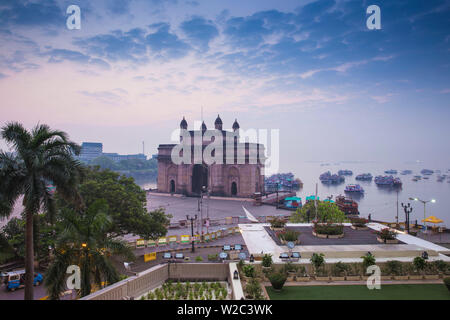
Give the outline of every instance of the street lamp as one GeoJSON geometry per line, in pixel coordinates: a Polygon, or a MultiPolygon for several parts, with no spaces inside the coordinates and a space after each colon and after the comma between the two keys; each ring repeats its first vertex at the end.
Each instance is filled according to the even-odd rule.
{"type": "Polygon", "coordinates": [[[409,234],[410,218],[410,213],[411,213],[413,209],[410,205],[410,203],[409,202],[406,206],[404,203],[401,203],[402,208],[403,207],[405,214],[405,229],[408,234],[409,234]]]}
{"type": "Polygon", "coordinates": [[[191,234],[192,248],[192,252],[195,252],[194,243],[194,239],[193,224],[196,219],[197,221],[197,215],[195,215],[195,218],[189,218],[189,215],[186,215],[187,220],[190,220],[191,222],[191,234]]]}
{"type": "Polygon", "coordinates": [[[424,221],[426,218],[426,203],[431,202],[431,203],[435,203],[436,201],[435,199],[427,200],[422,200],[418,198],[410,198],[412,197],[408,198],[413,201],[418,201],[423,203],[424,207],[424,221]]]}

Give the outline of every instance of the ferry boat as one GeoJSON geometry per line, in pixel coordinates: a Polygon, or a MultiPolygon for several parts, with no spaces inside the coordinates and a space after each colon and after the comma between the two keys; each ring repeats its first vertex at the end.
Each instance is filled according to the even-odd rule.
{"type": "Polygon", "coordinates": [[[319,180],[323,183],[330,184],[336,184],[341,183],[345,181],[345,177],[341,175],[333,174],[332,175],[330,171],[327,171],[319,176],[319,180]]]}
{"type": "Polygon", "coordinates": [[[340,195],[336,197],[336,204],[342,212],[343,212],[348,215],[357,215],[359,214],[358,207],[358,203],[355,201],[351,199],[341,195],[340,195]]]}
{"type": "Polygon", "coordinates": [[[347,185],[344,191],[348,193],[364,193],[364,189],[358,184],[349,184],[351,185],[347,185]]]}
{"type": "Polygon", "coordinates": [[[415,177],[414,175],[414,178],[420,180],[422,177],[420,175],[416,175],[415,177]]]}
{"type": "Polygon", "coordinates": [[[350,170],[339,170],[338,173],[338,175],[342,176],[347,175],[353,175],[353,172],[350,170]]]}
{"type": "Polygon", "coordinates": [[[382,175],[375,177],[375,180],[374,180],[376,184],[381,186],[388,185],[392,186],[394,181],[394,179],[392,175],[388,176],[380,176],[382,175]]]}
{"type": "Polygon", "coordinates": [[[374,178],[373,177],[370,173],[365,173],[357,175],[355,179],[358,180],[366,181],[370,181],[374,178]]]}
{"type": "Polygon", "coordinates": [[[403,170],[402,172],[401,170],[401,175],[405,175],[412,174],[412,170],[403,170]]]}
{"type": "Polygon", "coordinates": [[[435,172],[432,170],[428,169],[424,169],[420,172],[424,175],[431,175],[435,172]]]}
{"type": "Polygon", "coordinates": [[[264,179],[265,187],[266,191],[272,192],[277,190],[282,191],[294,189],[299,189],[303,187],[303,184],[300,179],[294,177],[293,173],[278,173],[264,179]]]}
{"type": "Polygon", "coordinates": [[[387,170],[386,169],[385,174],[389,174],[389,175],[393,174],[397,174],[397,170],[396,170],[390,169],[392,170],[387,170]]]}
{"type": "Polygon", "coordinates": [[[396,187],[400,187],[402,186],[402,182],[400,178],[394,178],[393,181],[393,186],[396,187]]]}

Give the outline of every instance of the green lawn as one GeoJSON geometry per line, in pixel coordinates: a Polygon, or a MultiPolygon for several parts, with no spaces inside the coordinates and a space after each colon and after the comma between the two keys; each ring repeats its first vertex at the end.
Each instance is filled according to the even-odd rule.
{"type": "Polygon", "coordinates": [[[381,290],[370,290],[364,285],[340,285],[318,286],[284,286],[281,292],[276,292],[270,287],[266,287],[271,300],[418,300],[422,299],[427,300],[450,300],[450,293],[444,284],[391,284],[389,285],[381,285],[381,290]]]}

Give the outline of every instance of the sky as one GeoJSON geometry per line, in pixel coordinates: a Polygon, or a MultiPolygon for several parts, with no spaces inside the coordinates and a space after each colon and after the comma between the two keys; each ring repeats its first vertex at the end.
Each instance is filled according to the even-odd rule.
{"type": "MultiPolygon", "coordinates": [[[[373,161],[409,161],[416,160],[450,162],[450,103],[450,0],[349,1],[339,0],[302,1],[234,0],[113,0],[105,1],[49,0],[45,1],[1,0],[0,5],[0,126],[10,121],[20,121],[28,128],[41,123],[66,131],[75,142],[103,142],[104,152],[141,153],[143,140],[147,155],[155,154],[158,143],[172,143],[170,136],[185,116],[190,128],[203,117],[208,127],[212,127],[218,113],[226,128],[230,128],[236,117],[242,129],[279,129],[281,169],[287,170],[298,161],[340,160],[373,161]],[[81,29],[69,30],[66,25],[68,5],[79,5],[81,12],[81,29]],[[369,30],[365,23],[370,15],[365,11],[372,4],[381,8],[381,30],[369,30]]],[[[0,140],[0,148],[8,147],[0,140]]]]}

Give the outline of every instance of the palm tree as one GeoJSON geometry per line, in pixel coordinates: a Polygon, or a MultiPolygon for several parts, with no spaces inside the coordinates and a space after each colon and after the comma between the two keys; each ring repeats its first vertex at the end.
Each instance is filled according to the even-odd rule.
{"type": "Polygon", "coordinates": [[[45,277],[45,283],[50,299],[59,299],[60,295],[64,290],[67,268],[71,265],[75,265],[80,267],[80,281],[81,287],[78,295],[82,297],[91,293],[91,286],[93,282],[100,287],[104,281],[109,284],[119,281],[119,275],[115,268],[111,262],[110,258],[113,254],[123,256],[130,260],[134,260],[134,254],[124,241],[111,238],[107,233],[111,226],[112,220],[106,213],[108,210],[108,206],[105,200],[101,199],[93,202],[87,209],[82,212],[77,212],[68,208],[64,208],[61,212],[60,220],[64,231],[60,235],[56,241],[55,258],[48,270],[45,277]]]}
{"type": "Polygon", "coordinates": [[[66,132],[52,130],[46,125],[38,125],[30,131],[26,130],[20,123],[12,122],[6,124],[1,130],[1,135],[13,152],[0,151],[0,217],[9,217],[17,199],[23,194],[23,203],[26,222],[25,241],[25,269],[26,273],[25,280],[25,299],[30,300],[34,299],[33,290],[34,264],[33,229],[33,216],[43,209],[48,215],[52,220],[55,212],[54,200],[47,186],[51,183],[55,186],[58,194],[67,199],[74,199],[76,189],[82,169],[81,164],[73,158],[73,154],[79,154],[80,146],[68,140],[66,132]]]}

